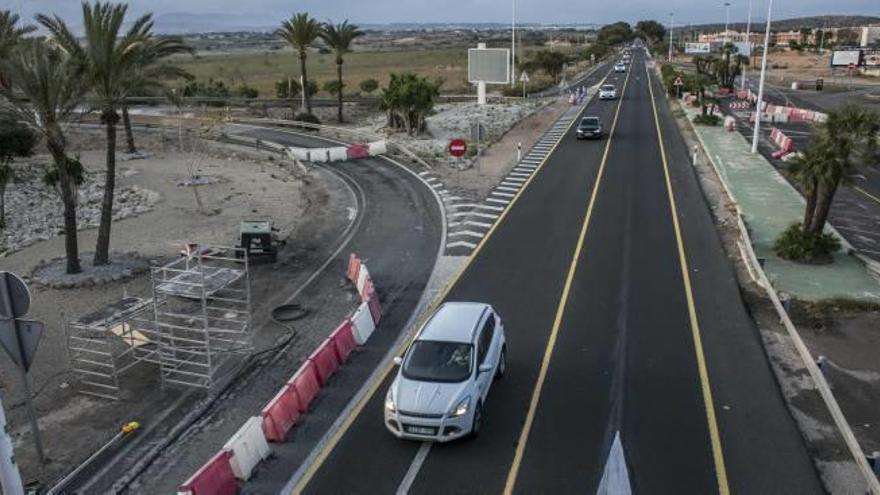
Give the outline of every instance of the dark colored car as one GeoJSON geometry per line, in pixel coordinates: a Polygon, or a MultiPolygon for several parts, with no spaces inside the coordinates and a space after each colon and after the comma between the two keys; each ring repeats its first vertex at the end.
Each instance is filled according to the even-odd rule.
{"type": "Polygon", "coordinates": [[[577,139],[601,139],[603,131],[602,125],[598,117],[592,116],[587,116],[582,118],[577,128],[576,133],[577,139]]]}

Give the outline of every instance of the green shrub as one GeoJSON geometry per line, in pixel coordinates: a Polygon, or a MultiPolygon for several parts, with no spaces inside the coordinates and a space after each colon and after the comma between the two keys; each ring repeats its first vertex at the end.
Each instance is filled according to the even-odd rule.
{"type": "Polygon", "coordinates": [[[313,124],[321,124],[320,119],[315,115],[308,113],[304,112],[296,115],[293,120],[295,121],[308,123],[313,124]]]}
{"type": "Polygon", "coordinates": [[[721,120],[721,116],[709,114],[705,115],[700,114],[694,117],[693,122],[699,125],[716,126],[720,124],[721,120]]]}
{"type": "Polygon", "coordinates": [[[364,80],[359,83],[359,87],[362,91],[366,93],[371,94],[379,88],[379,82],[375,79],[370,78],[364,80]]]}
{"type": "Polygon", "coordinates": [[[839,249],[840,245],[838,239],[831,234],[824,233],[817,235],[803,230],[801,223],[796,223],[787,228],[774,243],[774,252],[783,259],[799,262],[812,263],[831,263],[831,254],[839,249]]]}

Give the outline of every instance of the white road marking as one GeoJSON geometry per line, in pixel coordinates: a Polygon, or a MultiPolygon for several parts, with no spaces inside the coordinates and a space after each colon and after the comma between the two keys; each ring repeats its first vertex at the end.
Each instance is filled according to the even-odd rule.
{"type": "Polygon", "coordinates": [[[466,230],[465,231],[461,231],[449,233],[447,237],[454,237],[465,236],[474,237],[480,239],[486,234],[483,233],[466,230]]]}
{"type": "Polygon", "coordinates": [[[459,203],[455,204],[451,204],[447,205],[447,209],[455,209],[468,208],[472,208],[477,206],[477,204],[473,203],[459,203]]]}
{"type": "Polygon", "coordinates": [[[447,226],[450,227],[456,227],[462,225],[462,224],[463,223],[455,221],[457,222],[448,222],[447,226]]]}
{"type": "Polygon", "coordinates": [[[503,209],[505,208],[486,205],[479,205],[475,208],[480,209],[498,211],[500,211],[498,212],[505,210],[503,209]]]}
{"type": "Polygon", "coordinates": [[[514,177],[526,177],[526,178],[531,176],[531,174],[530,173],[514,172],[510,172],[512,173],[508,174],[509,176],[514,177]]]}
{"type": "Polygon", "coordinates": [[[474,212],[470,216],[486,218],[494,220],[499,218],[499,216],[500,215],[488,213],[474,212]]]}
{"type": "Polygon", "coordinates": [[[503,186],[515,188],[516,188],[517,191],[519,187],[520,189],[524,183],[525,182],[516,182],[505,180],[498,186],[503,186]]]}
{"type": "Polygon", "coordinates": [[[632,491],[624,453],[620,437],[619,430],[615,436],[597,492],[597,495],[631,495],[632,491]]]}
{"type": "Polygon", "coordinates": [[[470,225],[486,228],[491,228],[493,224],[491,223],[480,222],[474,221],[466,221],[465,224],[470,225]]]}
{"type": "Polygon", "coordinates": [[[510,200],[506,200],[493,198],[487,198],[486,201],[489,202],[496,203],[504,205],[510,204],[510,200]]]}
{"type": "Polygon", "coordinates": [[[424,177],[431,174],[433,172],[429,171],[424,171],[419,173],[420,176],[424,177]]]}
{"type": "Polygon", "coordinates": [[[464,241],[453,241],[455,242],[447,243],[447,249],[452,248],[459,247],[463,247],[467,248],[472,249],[476,248],[476,244],[470,242],[464,241]]]}
{"type": "Polygon", "coordinates": [[[514,192],[516,192],[520,189],[517,187],[512,187],[500,185],[496,188],[496,190],[514,192]]]}
{"type": "Polygon", "coordinates": [[[515,194],[503,192],[498,192],[494,191],[490,194],[493,195],[511,198],[515,197],[515,194]]]}

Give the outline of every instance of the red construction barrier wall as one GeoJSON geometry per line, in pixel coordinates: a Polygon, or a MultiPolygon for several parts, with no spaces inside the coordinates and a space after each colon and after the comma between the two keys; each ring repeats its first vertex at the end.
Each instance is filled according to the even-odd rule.
{"type": "Polygon", "coordinates": [[[306,412],[309,406],[320,390],[320,384],[315,365],[311,360],[307,360],[293,376],[288,383],[296,393],[299,400],[299,408],[300,412],[306,412]]]}
{"type": "Polygon", "coordinates": [[[327,339],[307,358],[314,363],[319,383],[324,386],[332,375],[338,368],[340,363],[337,358],[332,339],[327,339]]]}
{"type": "Polygon", "coordinates": [[[367,278],[369,279],[365,280],[363,288],[360,294],[363,302],[368,300],[371,294],[375,292],[375,288],[371,278],[367,278]]]}
{"type": "Polygon", "coordinates": [[[224,450],[215,455],[178,489],[178,494],[203,495],[235,495],[238,491],[238,482],[233,473],[230,463],[231,453],[224,450]]]}
{"type": "Polygon", "coordinates": [[[347,155],[349,159],[355,159],[364,158],[369,156],[369,145],[365,144],[353,144],[348,147],[347,151],[347,155]]]}
{"type": "Polygon", "coordinates": [[[371,290],[367,299],[368,306],[374,323],[374,325],[378,326],[381,315],[381,308],[378,295],[376,294],[374,290],[371,290]]]}
{"type": "Polygon", "coordinates": [[[350,256],[347,271],[347,277],[351,282],[356,284],[358,277],[361,264],[361,261],[353,252],[350,256]]]}
{"type": "Polygon", "coordinates": [[[357,345],[354,339],[352,324],[351,320],[347,319],[330,335],[330,339],[333,341],[338,361],[343,364],[346,361],[357,345]]]}
{"type": "Polygon", "coordinates": [[[300,401],[296,391],[291,385],[285,385],[279,392],[263,409],[261,413],[262,419],[262,427],[266,440],[273,442],[283,442],[289,430],[299,421],[301,410],[300,401]]]}

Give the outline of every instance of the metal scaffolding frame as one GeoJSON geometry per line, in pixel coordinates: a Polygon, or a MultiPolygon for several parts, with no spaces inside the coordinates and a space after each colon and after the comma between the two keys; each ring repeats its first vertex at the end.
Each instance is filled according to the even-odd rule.
{"type": "Polygon", "coordinates": [[[235,354],[249,354],[252,350],[250,327],[251,321],[251,297],[247,254],[240,248],[199,245],[194,252],[164,266],[151,269],[154,317],[154,332],[151,336],[158,345],[158,360],[163,387],[169,384],[208,388],[212,388],[223,363],[235,354]]]}
{"type": "Polygon", "coordinates": [[[137,364],[146,362],[158,365],[162,387],[170,384],[212,389],[223,363],[233,355],[251,353],[251,297],[247,253],[240,248],[205,246],[198,246],[194,251],[161,267],[152,267],[151,280],[152,298],[126,297],[95,312],[65,324],[68,348],[72,371],[79,377],[80,391],[85,394],[113,400],[120,399],[120,376],[137,364]]]}
{"type": "Polygon", "coordinates": [[[153,307],[152,300],[135,297],[123,297],[122,299],[97,311],[65,324],[65,331],[72,372],[79,378],[80,392],[85,394],[118,401],[120,392],[120,375],[139,363],[145,361],[157,363],[157,344],[148,337],[153,327],[153,307]]]}

